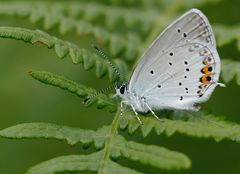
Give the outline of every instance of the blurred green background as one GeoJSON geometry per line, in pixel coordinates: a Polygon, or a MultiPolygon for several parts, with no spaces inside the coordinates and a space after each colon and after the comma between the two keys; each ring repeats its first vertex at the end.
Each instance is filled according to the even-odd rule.
{"type": "MultiPolygon", "coordinates": [[[[110,124],[114,114],[109,113],[105,110],[99,110],[93,107],[88,108],[83,105],[81,99],[62,90],[42,84],[30,77],[27,73],[28,69],[44,70],[63,75],[69,78],[77,81],[87,86],[97,89],[104,88],[109,83],[107,78],[97,79],[94,73],[94,70],[84,71],[81,65],[74,65],[69,58],[61,60],[56,56],[53,50],[49,50],[41,45],[31,45],[18,41],[4,39],[0,38],[0,77],[1,81],[0,90],[0,129],[21,123],[28,122],[47,122],[88,129],[96,129],[104,125],[110,124]]],[[[181,173],[208,174],[212,173],[225,174],[239,174],[240,170],[240,145],[236,143],[228,141],[224,141],[217,143],[211,139],[198,139],[176,134],[172,137],[168,138],[163,135],[157,137],[153,132],[149,137],[143,139],[140,134],[136,134],[131,137],[126,136],[134,140],[148,144],[155,144],[165,146],[173,150],[183,152],[189,156],[192,160],[192,167],[189,171],[173,172],[159,171],[150,168],[140,167],[137,164],[121,159],[119,163],[129,164],[143,172],[154,174],[161,173],[181,173]]],[[[59,156],[67,154],[86,153],[92,150],[84,151],[79,146],[69,147],[66,143],[52,140],[12,140],[0,138],[0,174],[22,174],[30,167],[43,161],[59,156]]],[[[216,115],[226,117],[227,120],[240,122],[239,99],[240,94],[239,88],[234,81],[228,84],[226,88],[217,88],[209,101],[203,104],[203,108],[216,115]]],[[[216,24],[220,23],[228,25],[236,25],[240,23],[240,1],[236,0],[226,0],[218,3],[214,3],[201,6],[200,8],[206,15],[212,24],[216,24]]],[[[42,23],[31,24],[27,18],[8,16],[0,16],[0,26],[15,26],[33,29],[39,29],[44,30],[42,23]]],[[[76,43],[82,47],[90,49],[90,44],[96,40],[90,36],[84,38],[77,36],[73,32],[60,36],[57,27],[47,31],[47,32],[60,38],[66,40],[76,43]]],[[[218,50],[221,57],[239,60],[239,53],[234,42],[218,50]]]]}

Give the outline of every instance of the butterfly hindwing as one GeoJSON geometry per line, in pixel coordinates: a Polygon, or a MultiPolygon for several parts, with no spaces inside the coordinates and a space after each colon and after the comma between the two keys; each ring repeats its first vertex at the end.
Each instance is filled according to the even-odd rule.
{"type": "Polygon", "coordinates": [[[220,60],[216,49],[215,40],[211,27],[207,19],[199,10],[193,9],[186,13],[165,29],[165,31],[156,39],[143,56],[140,62],[137,66],[130,81],[129,89],[139,95],[144,96],[151,107],[159,109],[164,108],[194,109],[193,104],[206,101],[209,97],[214,89],[218,80],[220,71],[220,60]]]}
{"type": "MultiPolygon", "coordinates": [[[[208,61],[213,57],[213,53],[207,47],[200,44],[192,43],[175,48],[169,51],[178,56],[174,57],[174,56],[168,58],[168,61],[162,63],[165,67],[165,72],[160,74],[156,69],[158,68],[157,63],[151,66],[152,70],[153,68],[156,74],[151,76],[155,76],[149,84],[149,86],[142,94],[147,100],[148,104],[154,108],[159,108],[160,106],[164,108],[190,109],[194,109],[193,104],[201,102],[206,101],[212,92],[216,85],[214,82],[218,81],[218,76],[216,76],[217,68],[215,65],[220,63],[219,62],[213,62],[208,61]],[[177,57],[183,57],[180,59],[177,57]]],[[[214,59],[210,60],[214,61],[214,59]]]]}

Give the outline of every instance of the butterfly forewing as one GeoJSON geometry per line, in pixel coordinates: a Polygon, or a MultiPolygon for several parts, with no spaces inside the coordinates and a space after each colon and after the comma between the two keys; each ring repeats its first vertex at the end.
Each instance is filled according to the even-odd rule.
{"type": "Polygon", "coordinates": [[[207,19],[199,10],[193,9],[186,13],[174,22],[168,27],[164,31],[152,44],[143,56],[140,62],[137,66],[131,78],[129,87],[130,91],[134,92],[138,95],[145,97],[149,105],[154,108],[167,108],[192,109],[192,105],[199,102],[206,101],[214,89],[218,80],[220,71],[220,60],[217,51],[216,52],[215,39],[211,27],[207,19]]]}

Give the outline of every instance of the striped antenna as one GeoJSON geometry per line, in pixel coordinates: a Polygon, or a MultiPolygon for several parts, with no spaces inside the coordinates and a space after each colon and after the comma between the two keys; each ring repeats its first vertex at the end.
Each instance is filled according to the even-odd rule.
{"type": "Polygon", "coordinates": [[[113,69],[117,75],[119,80],[120,80],[121,75],[120,74],[118,70],[113,64],[109,58],[108,58],[104,52],[99,49],[96,45],[92,44],[92,47],[106,60],[113,69]]]}
{"type": "MultiPolygon", "coordinates": [[[[117,83],[113,84],[112,84],[106,88],[96,92],[97,93],[91,94],[93,95],[88,96],[84,99],[83,104],[87,104],[91,103],[91,99],[92,100],[97,96],[103,93],[105,93],[112,89],[114,89],[116,87],[117,83]]],[[[119,80],[121,76],[118,70],[113,64],[109,58],[108,58],[104,52],[99,49],[96,45],[92,44],[92,47],[106,60],[113,69],[114,70],[118,77],[119,80]]]]}
{"type": "Polygon", "coordinates": [[[106,88],[102,89],[103,90],[98,91],[91,95],[86,97],[83,101],[83,104],[90,104],[93,99],[97,96],[104,93],[108,92],[110,90],[115,88],[116,84],[112,85],[114,84],[112,84],[106,88]]]}

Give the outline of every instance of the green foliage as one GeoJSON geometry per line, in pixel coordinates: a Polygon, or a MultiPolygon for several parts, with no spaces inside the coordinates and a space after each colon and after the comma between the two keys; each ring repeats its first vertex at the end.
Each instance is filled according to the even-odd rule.
{"type": "Polygon", "coordinates": [[[98,152],[91,155],[73,155],[58,157],[42,163],[30,169],[26,174],[43,174],[41,173],[49,174],[66,171],[72,172],[79,171],[91,171],[95,172],[97,171],[99,167],[99,163],[98,162],[101,158],[102,153],[100,152],[98,152]]]}
{"type": "Polygon", "coordinates": [[[66,140],[68,144],[73,145],[77,144],[75,143],[80,143],[84,146],[86,146],[94,142],[95,148],[98,149],[103,147],[104,143],[105,135],[104,135],[106,128],[99,129],[98,131],[86,130],[84,130],[76,128],[72,128],[65,126],[61,126],[49,123],[24,123],[16,126],[10,127],[5,129],[1,131],[0,135],[4,137],[21,139],[22,138],[45,138],[49,139],[51,138],[61,140],[66,140]]]}
{"type": "MultiPolygon", "coordinates": [[[[62,89],[66,90],[74,94],[75,94],[79,97],[83,98],[84,97],[95,95],[97,92],[94,90],[90,88],[88,88],[83,85],[79,84],[76,82],[68,79],[62,76],[56,75],[48,72],[36,71],[32,71],[32,69],[29,73],[33,78],[43,83],[58,87],[62,89]]],[[[111,100],[109,96],[102,94],[101,94],[93,98],[95,99],[89,102],[96,102],[98,108],[103,108],[109,105],[110,111],[116,111],[116,106],[111,100]]]]}
{"type": "MultiPolygon", "coordinates": [[[[58,58],[70,57],[74,64],[82,64],[85,71],[94,67],[98,78],[102,77],[107,73],[111,82],[119,80],[112,67],[101,57],[91,51],[63,39],[59,39],[64,34],[74,34],[85,38],[92,37],[102,46],[106,48],[111,56],[123,58],[113,59],[113,63],[122,74],[131,75],[129,68],[133,67],[138,55],[160,31],[164,24],[168,23],[184,9],[199,5],[206,5],[209,1],[201,0],[184,3],[180,1],[137,0],[125,1],[106,0],[101,2],[90,0],[92,1],[73,1],[68,3],[64,1],[33,1],[22,1],[0,2],[0,15],[7,16],[14,16],[18,18],[24,18],[31,22],[43,26],[41,31],[17,27],[0,27],[0,37],[22,41],[32,44],[40,43],[55,51],[58,58]],[[50,30],[58,28],[59,38],[42,30],[50,30]]],[[[225,139],[240,143],[240,128],[239,124],[227,121],[206,112],[191,113],[185,112],[162,112],[161,116],[163,117],[161,122],[150,116],[139,115],[144,124],[140,125],[133,113],[124,109],[124,117],[120,117],[120,108],[117,108],[117,104],[111,95],[99,94],[88,104],[95,104],[98,109],[106,107],[112,112],[116,112],[113,120],[110,125],[102,127],[95,131],[69,127],[48,123],[25,123],[0,130],[0,136],[4,138],[25,139],[35,139],[39,138],[64,140],[71,145],[81,145],[84,149],[94,145],[94,151],[86,155],[69,155],[57,157],[33,166],[28,170],[26,174],[38,174],[43,173],[50,174],[66,172],[76,172],[89,171],[101,174],[123,173],[140,174],[141,172],[119,163],[118,160],[123,158],[136,162],[140,165],[148,166],[162,170],[182,170],[191,168],[191,161],[185,154],[155,145],[148,145],[128,140],[121,132],[126,130],[131,135],[139,131],[144,138],[154,131],[158,135],[165,134],[170,137],[176,133],[187,135],[196,138],[212,138],[217,141],[225,139]]],[[[62,76],[48,72],[31,70],[28,75],[41,82],[64,90],[82,98],[97,94],[96,90],[62,76]]],[[[239,26],[214,25],[219,49],[235,40],[239,52],[240,45],[239,26]]],[[[240,85],[240,62],[229,59],[224,59],[222,63],[222,80],[228,84],[235,76],[238,85],[240,85]]],[[[219,3],[219,0],[212,0],[211,3],[219,3]]],[[[121,81],[126,79],[122,77],[121,81]]]]}
{"type": "Polygon", "coordinates": [[[237,124],[231,123],[220,119],[211,115],[207,115],[206,113],[189,113],[183,112],[175,112],[170,115],[175,119],[162,119],[162,122],[157,121],[153,118],[145,117],[142,118],[144,125],[140,126],[134,117],[130,114],[126,114],[126,118],[122,118],[120,122],[120,128],[124,130],[127,128],[128,132],[132,134],[139,129],[140,129],[143,136],[145,137],[153,130],[159,135],[164,133],[168,136],[171,136],[176,133],[179,133],[194,137],[203,138],[214,138],[217,142],[224,139],[228,139],[240,143],[240,126],[237,124]],[[183,115],[187,121],[182,120],[183,115]]]}
{"type": "Polygon", "coordinates": [[[30,169],[27,173],[30,174],[36,174],[45,173],[50,174],[65,171],[99,171],[99,173],[111,173],[119,170],[120,173],[124,171],[128,173],[139,173],[123,167],[110,160],[115,158],[115,160],[121,156],[137,162],[155,167],[161,169],[176,170],[190,168],[190,160],[182,153],[171,151],[165,148],[151,145],[146,145],[130,141],[126,141],[122,136],[117,134],[111,127],[104,127],[96,131],[73,128],[46,123],[26,123],[7,128],[7,129],[0,131],[0,136],[11,138],[52,138],[62,140],[67,140],[68,144],[74,145],[80,142],[83,147],[87,147],[94,142],[94,147],[102,150],[89,155],[74,155],[59,157],[42,163],[30,169]]]}
{"type": "Polygon", "coordinates": [[[239,61],[225,60],[224,60],[222,64],[223,64],[222,71],[222,79],[227,83],[234,79],[234,77],[236,77],[236,81],[239,86],[240,84],[240,63],[239,61]]]}
{"type": "Polygon", "coordinates": [[[236,40],[237,42],[237,47],[239,51],[240,49],[240,36],[239,29],[240,31],[240,26],[236,25],[238,26],[233,26],[229,27],[225,26],[217,25],[215,27],[214,25],[214,30],[216,33],[216,35],[218,39],[218,44],[219,46],[223,46],[230,43],[231,42],[236,40]]]}
{"type": "Polygon", "coordinates": [[[95,36],[97,41],[101,44],[107,45],[112,56],[117,56],[119,53],[124,52],[124,56],[128,61],[136,57],[137,52],[136,46],[140,44],[141,38],[137,34],[133,33],[125,34],[124,37],[118,33],[112,33],[114,30],[114,28],[119,28],[123,20],[125,24],[131,28],[136,28],[135,26],[140,24],[141,27],[138,27],[138,29],[142,29],[141,33],[147,33],[152,25],[154,20],[155,19],[151,17],[149,21],[149,16],[155,16],[153,12],[149,10],[144,14],[144,18],[141,17],[142,14],[131,13],[127,10],[116,8],[111,9],[106,6],[95,4],[77,3],[73,3],[69,4],[65,2],[52,3],[40,2],[31,2],[27,1],[23,2],[14,1],[5,3],[1,2],[0,9],[0,15],[12,15],[22,17],[29,17],[30,22],[35,23],[42,20],[44,28],[48,30],[58,25],[60,33],[63,34],[68,32],[74,29],[78,35],[86,35],[91,34],[95,36]],[[100,17],[105,19],[104,27],[96,26],[89,22],[95,22],[100,17]],[[132,45],[136,45],[133,50],[132,45]],[[81,18],[77,18],[80,14],[81,18]],[[110,31],[104,28],[111,29],[110,31]]]}
{"type": "MultiPolygon", "coordinates": [[[[224,46],[231,43],[231,42],[235,42],[237,48],[239,52],[240,50],[240,26],[227,26],[229,27],[222,25],[215,25],[214,28],[215,33],[216,31],[216,35],[219,47],[220,46],[224,46]]],[[[227,59],[222,61],[222,78],[224,82],[228,83],[236,77],[236,81],[239,86],[240,84],[240,62],[238,61],[234,61],[230,59],[227,59]]]]}
{"type": "MultiPolygon", "coordinates": [[[[108,72],[110,81],[114,82],[118,78],[114,72],[111,67],[109,67],[106,61],[102,58],[82,48],[81,49],[76,45],[72,43],[58,39],[58,38],[51,36],[46,33],[39,30],[32,30],[20,28],[10,27],[0,27],[0,37],[4,38],[8,38],[12,39],[21,40],[25,42],[33,44],[40,43],[45,45],[50,49],[54,48],[56,53],[59,58],[63,58],[69,55],[72,60],[73,63],[76,64],[82,63],[85,70],[89,70],[90,69],[94,66],[96,66],[96,76],[99,78],[106,74],[106,72],[108,72]]],[[[116,67],[120,70],[124,70],[126,71],[126,64],[120,60],[115,60],[116,67]]],[[[125,74],[127,73],[123,71],[120,71],[120,73],[125,74]]]]}

